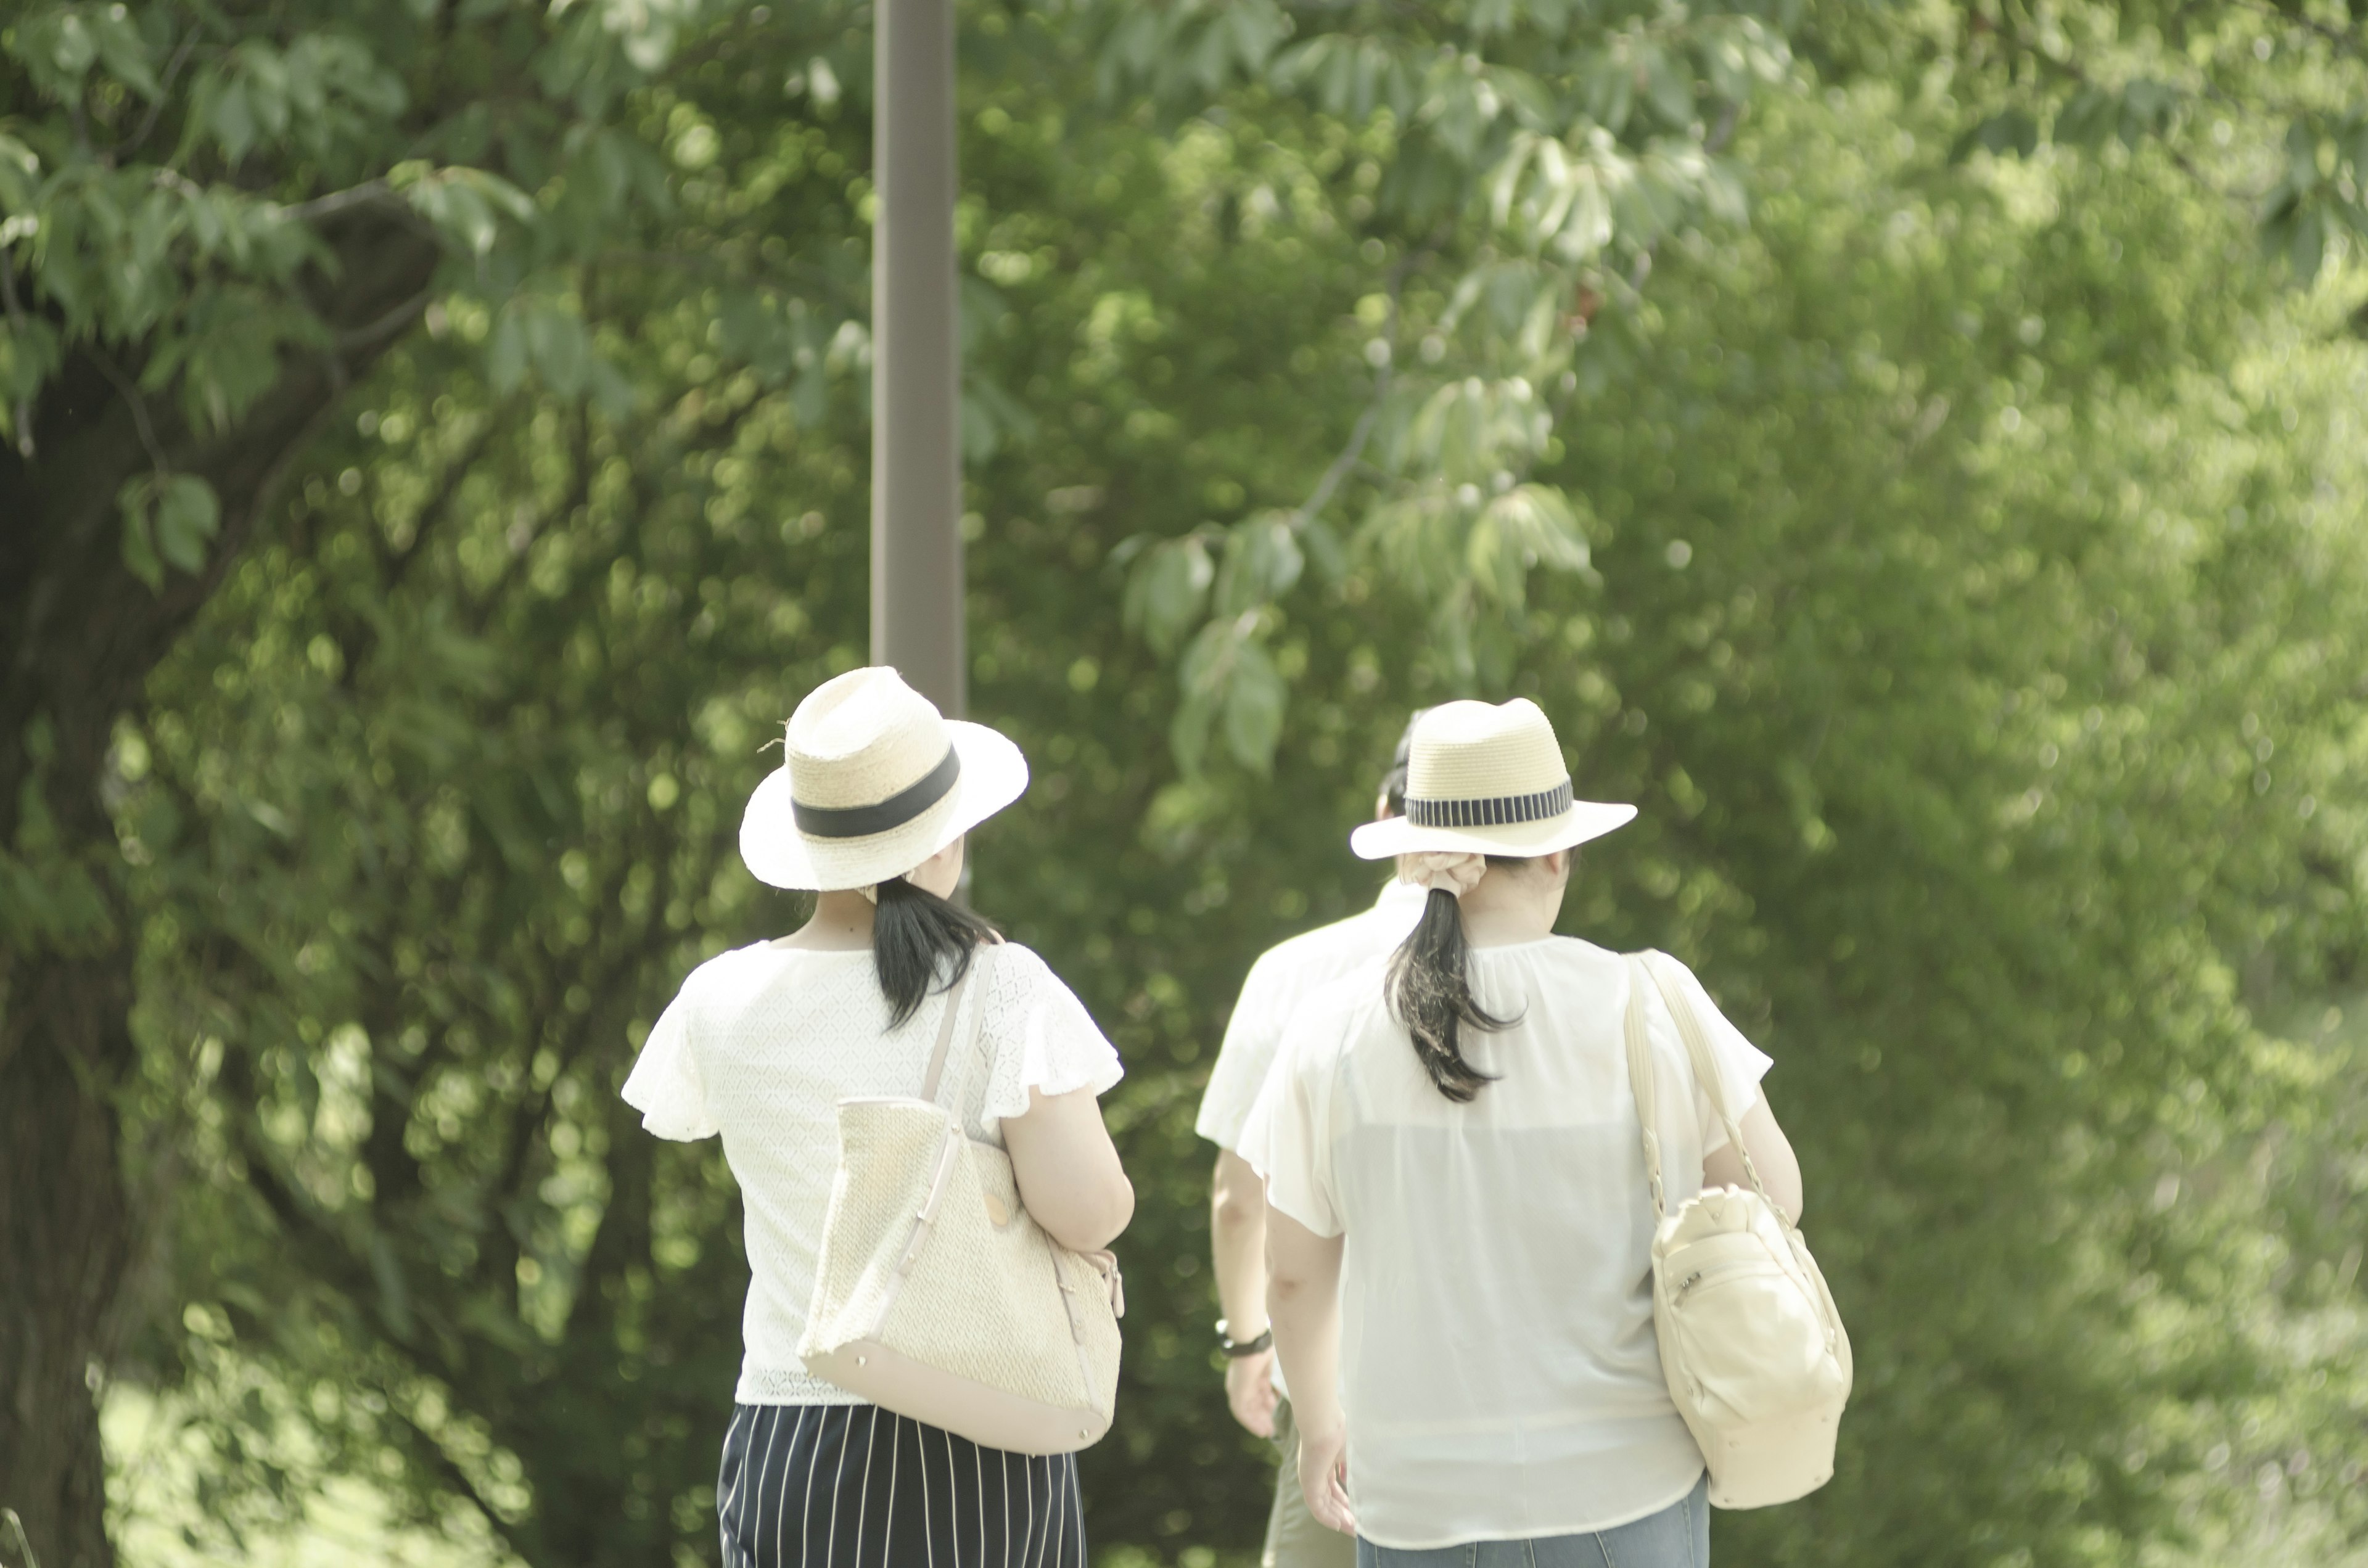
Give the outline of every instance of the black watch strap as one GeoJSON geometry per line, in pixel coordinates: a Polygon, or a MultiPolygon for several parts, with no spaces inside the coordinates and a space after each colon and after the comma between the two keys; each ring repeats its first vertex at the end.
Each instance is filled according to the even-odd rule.
{"type": "Polygon", "coordinates": [[[1272,1330],[1270,1325],[1253,1339],[1244,1342],[1238,1342],[1232,1338],[1227,1322],[1221,1319],[1216,1325],[1221,1352],[1229,1358],[1240,1358],[1261,1353],[1269,1348],[1273,1342],[1272,1330]]]}

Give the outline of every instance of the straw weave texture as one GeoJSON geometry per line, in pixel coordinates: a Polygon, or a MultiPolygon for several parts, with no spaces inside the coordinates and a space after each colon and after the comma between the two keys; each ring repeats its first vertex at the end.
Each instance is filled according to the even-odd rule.
{"type": "Polygon", "coordinates": [[[849,671],[819,687],[800,704],[786,731],[785,761],[796,783],[796,797],[806,803],[831,809],[868,805],[893,796],[928,775],[944,758],[951,740],[938,709],[888,669],[866,668],[849,671]]]}
{"type": "Polygon", "coordinates": [[[1476,799],[1527,795],[1554,790],[1570,777],[1552,726],[1541,710],[1528,699],[1517,699],[1500,706],[1463,700],[1440,705],[1424,715],[1415,730],[1406,794],[1426,800],[1476,799]]]}
{"type": "Polygon", "coordinates": [[[1111,1408],[1121,1340],[1101,1278],[1090,1265],[1057,1247],[1021,1209],[1008,1156],[997,1149],[963,1138],[935,1219],[899,1290],[894,1277],[940,1157],[950,1118],[936,1106],[907,1102],[857,1102],[841,1107],[842,1157],[818,1269],[817,1312],[800,1348],[807,1356],[871,1337],[911,1359],[1028,1400],[1077,1409],[1111,1408]],[[1077,1355],[1077,1329],[1082,1327],[1095,1386],[1087,1386],[1077,1355]],[[1008,1220],[997,1225],[986,1199],[991,1192],[1008,1220]],[[1077,1293],[1075,1325],[1062,1286],[1077,1293]]]}

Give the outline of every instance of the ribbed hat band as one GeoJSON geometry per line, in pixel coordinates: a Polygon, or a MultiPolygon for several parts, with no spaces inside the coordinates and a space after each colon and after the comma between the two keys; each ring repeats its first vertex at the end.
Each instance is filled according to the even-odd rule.
{"type": "Polygon", "coordinates": [[[1554,789],[1522,795],[1471,799],[1421,799],[1410,796],[1405,800],[1406,818],[1419,827],[1469,827],[1503,825],[1550,819],[1568,811],[1574,803],[1573,781],[1566,778],[1554,789]]]}

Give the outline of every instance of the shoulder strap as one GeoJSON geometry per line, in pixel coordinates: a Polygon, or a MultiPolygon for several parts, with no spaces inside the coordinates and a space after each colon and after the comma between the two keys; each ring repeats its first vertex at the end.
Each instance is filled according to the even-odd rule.
{"type": "Polygon", "coordinates": [[[972,964],[965,967],[962,975],[954,982],[946,994],[946,1006],[922,1087],[921,1097],[936,1102],[967,982],[977,966],[978,959],[974,956],[972,964]]]}
{"type": "Polygon", "coordinates": [[[1648,973],[1676,1023],[1686,1046],[1694,1075],[1707,1095],[1742,1163],[1754,1189],[1789,1227],[1790,1220],[1768,1194],[1736,1119],[1727,1103],[1707,1038],[1681,989],[1671,983],[1666,972],[1667,956],[1650,950],[1631,960],[1648,973]]]}
{"type": "Polygon", "coordinates": [[[1656,1216],[1666,1218],[1667,1210],[1656,1112],[1656,1094],[1644,1003],[1648,980],[1641,958],[1629,954],[1624,960],[1630,986],[1624,1021],[1627,1058],[1633,1095],[1637,1107],[1648,1181],[1656,1216]]]}

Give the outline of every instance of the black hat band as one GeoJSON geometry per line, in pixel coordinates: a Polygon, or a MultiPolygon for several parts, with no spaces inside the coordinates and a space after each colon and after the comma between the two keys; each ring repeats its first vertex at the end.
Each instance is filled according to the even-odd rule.
{"type": "Polygon", "coordinates": [[[819,807],[791,799],[796,827],[810,837],[845,840],[873,835],[904,825],[934,806],[951,791],[961,776],[960,753],[951,747],[942,761],[920,779],[888,799],[873,804],[844,808],[819,807]]]}
{"type": "Polygon", "coordinates": [[[1419,827],[1474,827],[1505,825],[1551,819],[1570,810],[1574,802],[1573,782],[1567,778],[1552,790],[1525,795],[1472,799],[1421,799],[1409,796],[1405,801],[1406,820],[1419,827]]]}

